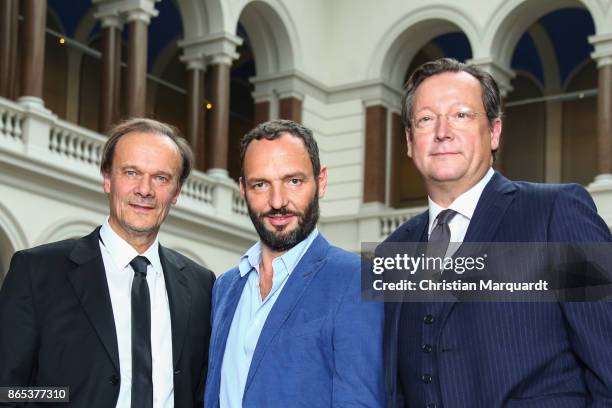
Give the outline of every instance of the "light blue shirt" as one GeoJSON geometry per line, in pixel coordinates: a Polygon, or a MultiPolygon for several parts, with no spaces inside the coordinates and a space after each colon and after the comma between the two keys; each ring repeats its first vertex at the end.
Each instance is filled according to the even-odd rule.
{"type": "Polygon", "coordinates": [[[248,275],[247,280],[239,300],[229,331],[221,369],[220,396],[220,408],[242,408],[242,399],[251,362],[260,334],[268,316],[290,275],[319,233],[315,227],[308,237],[272,262],[273,275],[271,291],[265,299],[261,299],[259,284],[259,269],[261,261],[261,245],[259,241],[244,254],[241,258],[238,266],[241,277],[248,275]]]}

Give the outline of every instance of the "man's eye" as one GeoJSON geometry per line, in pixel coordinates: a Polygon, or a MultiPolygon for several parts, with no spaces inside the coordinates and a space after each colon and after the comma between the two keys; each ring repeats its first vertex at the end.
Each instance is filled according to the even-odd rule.
{"type": "Polygon", "coordinates": [[[425,115],[417,118],[417,126],[422,126],[428,124],[432,121],[433,117],[429,115],[425,115]]]}
{"type": "Polygon", "coordinates": [[[455,118],[459,120],[467,120],[472,118],[473,116],[474,115],[470,112],[464,111],[460,111],[455,113],[455,118]]]}
{"type": "Polygon", "coordinates": [[[157,180],[161,182],[165,182],[164,183],[168,181],[169,180],[168,177],[164,176],[157,176],[157,180]]]}
{"type": "Polygon", "coordinates": [[[252,184],[252,187],[256,189],[258,189],[263,188],[264,184],[263,182],[259,182],[252,184]]]}
{"type": "Polygon", "coordinates": [[[298,185],[300,184],[302,180],[298,178],[291,178],[290,180],[290,184],[293,185],[298,185]]]}
{"type": "Polygon", "coordinates": [[[130,176],[135,176],[136,174],[136,172],[132,170],[126,170],[125,173],[125,175],[130,176]]]}

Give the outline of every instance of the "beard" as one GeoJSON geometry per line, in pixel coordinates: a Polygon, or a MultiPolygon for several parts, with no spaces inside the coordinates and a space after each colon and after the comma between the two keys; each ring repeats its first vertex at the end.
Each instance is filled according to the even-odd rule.
{"type": "Polygon", "coordinates": [[[315,229],[319,216],[318,193],[318,188],[314,196],[303,213],[288,210],[285,206],[279,209],[273,209],[264,213],[256,213],[251,207],[248,199],[245,200],[247,205],[249,215],[259,236],[262,243],[271,249],[276,252],[283,252],[289,250],[302,241],[315,229]],[[270,230],[266,228],[264,221],[265,217],[274,215],[295,215],[298,219],[298,224],[293,230],[287,231],[270,230]]]}

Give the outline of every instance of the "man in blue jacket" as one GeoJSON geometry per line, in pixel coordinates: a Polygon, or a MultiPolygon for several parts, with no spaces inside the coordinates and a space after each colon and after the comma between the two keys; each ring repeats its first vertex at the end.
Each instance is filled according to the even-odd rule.
{"type": "Polygon", "coordinates": [[[382,353],[383,307],[381,303],[363,303],[360,298],[360,258],[330,245],[316,228],[319,212],[318,200],[325,194],[328,170],[320,165],[317,145],[310,130],[292,121],[276,120],[259,125],[244,137],[241,144],[241,191],[248,205],[249,213],[260,239],[240,260],[238,266],[219,277],[213,291],[213,323],[208,376],[205,395],[205,407],[237,408],[242,407],[384,407],[383,354],[382,353]]]}
{"type": "MultiPolygon", "coordinates": [[[[612,406],[612,303],[604,302],[561,303],[459,302],[387,303],[385,327],[386,379],[389,407],[487,407],[559,407],[612,406]]],[[[423,177],[429,198],[429,210],[405,223],[392,233],[387,242],[435,242],[440,243],[483,242],[608,242],[612,240],[609,229],[599,216],[590,195],[579,185],[549,185],[510,181],[492,169],[493,153],[498,147],[502,128],[500,95],[496,83],[489,74],[475,67],[449,59],[442,59],[424,64],[416,70],[406,85],[403,101],[403,114],[408,146],[408,154],[423,177]]]]}

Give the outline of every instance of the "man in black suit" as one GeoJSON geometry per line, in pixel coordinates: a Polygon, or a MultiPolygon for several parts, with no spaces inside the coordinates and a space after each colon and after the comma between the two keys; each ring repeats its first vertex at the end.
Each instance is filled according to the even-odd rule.
{"type": "Polygon", "coordinates": [[[202,405],[203,382],[206,377],[207,351],[210,331],[209,318],[213,273],[174,251],[158,244],[158,231],[172,204],[176,203],[183,183],[192,169],[192,152],[173,127],[151,120],[138,118],[124,122],[111,131],[103,152],[101,167],[105,191],[109,198],[110,215],[103,224],[86,237],[53,243],[18,252],[14,255],[0,294],[0,386],[68,386],[71,407],[190,407],[202,405]]]}

